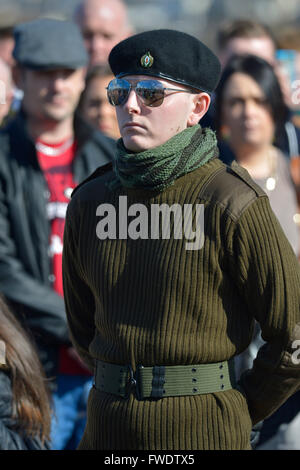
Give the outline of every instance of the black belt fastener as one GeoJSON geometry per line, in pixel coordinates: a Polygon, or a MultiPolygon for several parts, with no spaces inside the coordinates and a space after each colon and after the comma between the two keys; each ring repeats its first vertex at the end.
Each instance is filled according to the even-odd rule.
{"type": "Polygon", "coordinates": [[[118,365],[96,360],[95,380],[94,384],[96,389],[108,393],[114,394],[127,400],[131,392],[135,392],[135,395],[138,400],[151,399],[156,399],[171,396],[195,395],[225,391],[234,388],[236,383],[233,358],[232,360],[209,364],[170,366],[161,366],[145,367],[139,364],[134,372],[131,365],[118,365]]]}

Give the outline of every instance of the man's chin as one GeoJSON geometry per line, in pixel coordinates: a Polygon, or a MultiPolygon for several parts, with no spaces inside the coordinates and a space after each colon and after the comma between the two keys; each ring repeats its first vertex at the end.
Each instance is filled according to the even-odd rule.
{"type": "Polygon", "coordinates": [[[146,145],[139,141],[134,139],[129,139],[123,138],[123,143],[125,147],[129,152],[136,153],[144,151],[148,149],[146,145]]]}
{"type": "Polygon", "coordinates": [[[49,110],[44,110],[44,115],[46,118],[47,119],[56,122],[61,122],[71,117],[73,114],[72,112],[64,110],[51,110],[47,109],[49,110]]]}
{"type": "Polygon", "coordinates": [[[106,58],[102,56],[94,55],[93,54],[90,58],[89,67],[99,66],[106,65],[108,59],[108,55],[106,58]]]}

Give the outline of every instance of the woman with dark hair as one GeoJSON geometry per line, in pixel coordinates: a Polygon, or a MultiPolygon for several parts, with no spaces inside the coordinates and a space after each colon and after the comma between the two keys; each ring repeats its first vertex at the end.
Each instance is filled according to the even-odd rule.
{"type": "Polygon", "coordinates": [[[78,107],[79,114],[90,124],[96,129],[116,140],[120,138],[120,133],[117,120],[115,108],[108,101],[106,88],[109,83],[114,77],[110,69],[109,65],[96,65],[89,70],[86,77],[85,88],[82,93],[78,107]]]}
{"type": "Polygon", "coordinates": [[[0,426],[0,450],[49,450],[49,441],[51,416],[49,396],[45,381],[45,377],[38,357],[29,337],[0,296],[0,426]]]}
{"type": "MultiPolygon", "coordinates": [[[[231,59],[224,70],[216,92],[216,126],[219,137],[220,158],[227,164],[231,164],[234,159],[247,170],[254,181],[268,194],[271,206],[298,257],[300,247],[299,228],[296,223],[298,210],[296,192],[290,173],[288,161],[281,151],[272,142],[280,138],[283,131],[288,111],[284,102],[280,86],[272,67],[260,57],[250,56],[236,56],[231,59]]],[[[271,416],[262,423],[257,449],[300,449],[299,434],[299,426],[300,410],[299,403],[300,391],[291,397],[271,416]]],[[[253,339],[248,349],[235,359],[238,376],[246,369],[250,369],[259,349],[264,343],[261,337],[261,332],[257,322],[255,329],[253,339]]]]}
{"type": "Polygon", "coordinates": [[[278,148],[272,143],[281,136],[288,113],[277,77],[271,65],[260,57],[250,56],[236,56],[231,59],[224,70],[216,94],[216,127],[219,138],[220,158],[226,163],[230,164],[234,159],[247,170],[254,181],[265,190],[269,197],[271,206],[279,221],[296,254],[300,256],[300,241],[298,221],[298,211],[296,190],[290,174],[289,164],[286,158],[278,148]]]}

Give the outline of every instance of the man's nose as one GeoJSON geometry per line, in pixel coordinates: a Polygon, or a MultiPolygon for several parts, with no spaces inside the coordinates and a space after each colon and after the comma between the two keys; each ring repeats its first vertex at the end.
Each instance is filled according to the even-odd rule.
{"type": "Polygon", "coordinates": [[[103,36],[99,34],[94,34],[90,40],[90,43],[91,47],[93,50],[102,49],[104,48],[106,42],[103,36]]]}
{"type": "Polygon", "coordinates": [[[140,110],[140,100],[137,94],[136,93],[135,89],[131,89],[128,96],[127,100],[124,105],[125,108],[130,112],[139,112],[140,110]]]}
{"type": "Polygon", "coordinates": [[[54,76],[53,77],[53,82],[52,80],[53,87],[54,89],[59,91],[60,90],[64,87],[65,83],[65,78],[63,74],[62,73],[58,73],[54,76]]]}

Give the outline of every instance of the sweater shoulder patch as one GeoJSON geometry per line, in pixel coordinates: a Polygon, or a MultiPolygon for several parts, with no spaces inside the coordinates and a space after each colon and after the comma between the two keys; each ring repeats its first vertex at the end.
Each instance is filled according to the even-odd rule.
{"type": "Polygon", "coordinates": [[[234,160],[229,168],[229,172],[230,171],[236,175],[241,179],[249,186],[254,190],[258,197],[261,196],[266,196],[266,194],[260,186],[255,183],[246,169],[242,167],[235,161],[234,160]]]}
{"type": "Polygon", "coordinates": [[[198,194],[201,199],[206,199],[219,204],[236,220],[238,219],[246,208],[258,198],[263,197],[267,197],[266,193],[252,180],[248,172],[234,161],[230,166],[225,165],[218,171],[214,175],[198,194]]]}

